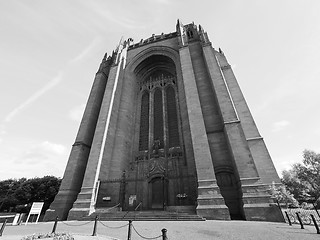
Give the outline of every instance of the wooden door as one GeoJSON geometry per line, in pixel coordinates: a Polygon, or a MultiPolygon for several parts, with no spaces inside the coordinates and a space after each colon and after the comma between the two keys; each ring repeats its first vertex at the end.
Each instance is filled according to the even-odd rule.
{"type": "Polygon", "coordinates": [[[163,179],[159,178],[155,178],[152,182],[152,194],[151,192],[152,198],[152,203],[151,205],[152,209],[163,209],[164,197],[164,188],[163,179]]]}

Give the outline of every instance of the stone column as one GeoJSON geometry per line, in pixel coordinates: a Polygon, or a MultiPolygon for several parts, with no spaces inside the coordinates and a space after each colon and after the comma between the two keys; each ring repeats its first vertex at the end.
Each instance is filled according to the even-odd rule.
{"type": "Polygon", "coordinates": [[[198,184],[197,213],[209,219],[230,219],[230,217],[228,209],[217,185],[212,162],[209,145],[204,123],[195,77],[191,60],[190,52],[188,46],[180,47],[179,51],[184,87],[186,98],[190,128],[193,149],[197,175],[198,184]]]}
{"type": "Polygon", "coordinates": [[[81,187],[92,143],[103,97],[106,86],[111,64],[114,61],[112,56],[107,59],[104,58],[94,80],[93,84],[82,119],[75,142],[72,147],[68,162],[66,168],[59,191],[50,207],[46,212],[44,219],[46,221],[54,220],[58,215],[60,220],[66,220],[68,213],[77,197],[81,187]]]}
{"type": "Polygon", "coordinates": [[[278,221],[282,220],[281,214],[277,207],[270,206],[273,202],[270,195],[267,191],[268,186],[264,185],[261,181],[253,159],[249,147],[247,140],[240,121],[239,115],[235,106],[235,101],[232,97],[223,75],[222,71],[216,56],[220,54],[211,47],[211,44],[203,44],[203,50],[204,56],[209,74],[212,82],[212,87],[215,92],[224,124],[224,131],[227,138],[235,169],[240,181],[238,185],[243,194],[242,199],[244,204],[243,207],[246,219],[251,220],[278,221]]]}
{"type": "Polygon", "coordinates": [[[228,63],[225,56],[222,52],[216,55],[223,74],[225,80],[231,95],[234,102],[235,107],[239,116],[243,130],[251,152],[253,158],[262,182],[270,185],[273,182],[280,184],[280,180],[265,144],[263,139],[260,134],[247,104],[236,79],[231,67],[228,63]]]}

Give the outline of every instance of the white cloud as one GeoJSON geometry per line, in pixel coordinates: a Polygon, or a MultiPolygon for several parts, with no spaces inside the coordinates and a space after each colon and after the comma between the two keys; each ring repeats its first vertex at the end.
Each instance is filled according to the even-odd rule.
{"type": "Polygon", "coordinates": [[[302,151],[304,151],[300,148],[296,148],[292,149],[289,149],[291,150],[284,153],[278,153],[277,156],[272,157],[273,162],[279,175],[281,176],[283,170],[288,170],[292,169],[293,164],[300,163],[302,162],[302,151]]]}
{"type": "Polygon", "coordinates": [[[284,156],[277,159],[274,158],[273,161],[277,171],[280,176],[282,175],[283,170],[288,170],[292,168],[292,165],[298,162],[301,162],[298,155],[290,155],[288,156],[284,156]]]}
{"type": "Polygon", "coordinates": [[[87,55],[91,53],[94,47],[98,45],[101,39],[99,38],[94,38],[92,42],[77,55],[77,56],[70,60],[70,63],[74,63],[80,61],[86,57],[87,55]]]}
{"type": "Polygon", "coordinates": [[[313,132],[315,132],[313,133],[320,136],[320,127],[315,127],[313,132]]]}
{"type": "Polygon", "coordinates": [[[34,102],[43,95],[50,90],[60,82],[61,82],[62,78],[62,72],[59,72],[57,76],[55,77],[47,84],[42,88],[36,92],[32,95],[20,105],[14,109],[6,116],[4,120],[5,122],[9,122],[17,115],[27,107],[34,102]]]}
{"type": "Polygon", "coordinates": [[[66,147],[60,144],[52,143],[48,141],[43,141],[45,142],[42,142],[39,146],[40,151],[42,149],[47,152],[50,153],[58,154],[59,155],[63,155],[65,153],[66,149],[66,147]]]}
{"type": "Polygon", "coordinates": [[[171,1],[169,0],[154,0],[160,4],[170,5],[171,3],[171,1]]]}
{"type": "Polygon", "coordinates": [[[24,152],[20,155],[16,157],[15,162],[18,163],[26,162],[31,163],[36,163],[36,164],[45,162],[50,161],[54,159],[59,156],[62,156],[66,154],[66,147],[60,144],[54,143],[48,141],[44,141],[40,143],[37,143],[29,147],[29,149],[24,152]]]}
{"type": "Polygon", "coordinates": [[[5,125],[4,124],[0,124],[0,135],[2,135],[6,134],[5,125]]]}
{"type": "Polygon", "coordinates": [[[81,120],[85,109],[85,104],[81,104],[81,105],[76,106],[70,110],[68,115],[70,119],[75,121],[79,123],[80,123],[81,120]]]}
{"type": "Polygon", "coordinates": [[[4,124],[0,124],[0,144],[3,140],[3,136],[6,134],[5,125],[4,124]]]}
{"type": "MultiPolygon", "coordinates": [[[[122,27],[132,29],[142,29],[145,27],[140,25],[135,21],[129,18],[125,17],[125,13],[124,15],[122,11],[122,14],[120,18],[118,14],[119,12],[116,10],[109,11],[107,8],[103,8],[98,4],[93,1],[86,1],[85,3],[89,9],[93,10],[96,14],[107,22],[112,22],[117,24],[122,27]]],[[[120,8],[119,10],[123,11],[125,10],[120,8]]]]}
{"type": "Polygon", "coordinates": [[[273,132],[277,132],[282,130],[284,129],[291,124],[290,122],[286,120],[282,120],[282,121],[275,122],[273,125],[273,129],[272,130],[273,132]]]}
{"type": "Polygon", "coordinates": [[[53,175],[59,177],[61,177],[67,162],[69,152],[67,148],[63,145],[55,143],[49,141],[35,142],[21,141],[23,142],[17,142],[16,149],[8,149],[4,148],[0,153],[1,160],[3,160],[2,166],[0,170],[0,179],[8,179],[13,177],[18,178],[25,177],[29,178],[38,176],[39,177],[46,175],[53,175]]]}

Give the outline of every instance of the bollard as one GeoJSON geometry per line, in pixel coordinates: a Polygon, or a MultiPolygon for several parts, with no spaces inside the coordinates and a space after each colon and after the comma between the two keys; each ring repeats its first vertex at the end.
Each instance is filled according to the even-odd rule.
{"type": "Polygon", "coordinates": [[[2,236],[3,232],[7,222],[7,218],[6,218],[1,227],[0,232],[0,236],[2,236]]]}
{"type": "Polygon", "coordinates": [[[317,231],[317,234],[320,234],[320,232],[317,222],[315,218],[311,213],[310,215],[313,221],[315,227],[317,231]]]}
{"type": "Polygon", "coordinates": [[[98,216],[96,216],[95,219],[93,231],[92,236],[96,236],[97,226],[98,216]]]}
{"type": "Polygon", "coordinates": [[[55,220],[54,227],[53,225],[52,233],[55,233],[58,221],[58,215],[55,220]]]}
{"type": "Polygon", "coordinates": [[[127,240],[131,240],[131,232],[132,224],[132,220],[129,220],[128,234],[128,236],[127,240]]]}
{"type": "Polygon", "coordinates": [[[160,231],[162,231],[162,240],[168,240],[167,235],[167,229],[164,228],[160,231]]]}
{"type": "Polygon", "coordinates": [[[299,212],[296,212],[297,217],[299,222],[301,226],[301,229],[304,229],[304,227],[301,219],[299,215],[299,212]]]}
{"type": "Polygon", "coordinates": [[[288,220],[289,225],[292,226],[292,224],[287,212],[286,210],[285,212],[286,216],[288,220]]]}

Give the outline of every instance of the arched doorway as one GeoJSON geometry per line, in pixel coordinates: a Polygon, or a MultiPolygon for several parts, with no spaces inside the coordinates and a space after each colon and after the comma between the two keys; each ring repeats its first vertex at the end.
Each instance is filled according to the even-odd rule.
{"type": "Polygon", "coordinates": [[[166,196],[165,191],[166,191],[165,180],[163,177],[154,177],[149,183],[149,194],[150,192],[149,199],[149,205],[151,209],[154,209],[163,210],[165,205],[165,200],[166,196]]]}

